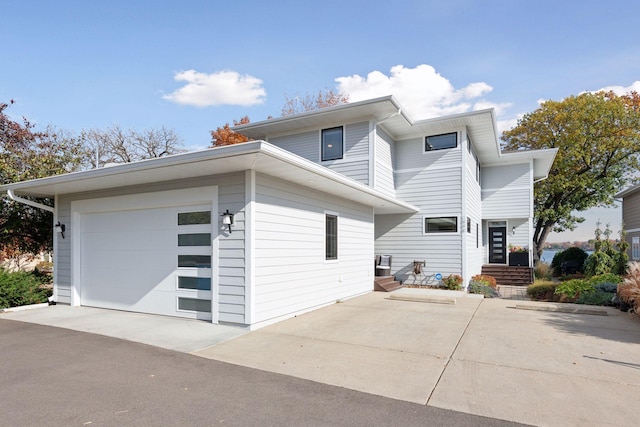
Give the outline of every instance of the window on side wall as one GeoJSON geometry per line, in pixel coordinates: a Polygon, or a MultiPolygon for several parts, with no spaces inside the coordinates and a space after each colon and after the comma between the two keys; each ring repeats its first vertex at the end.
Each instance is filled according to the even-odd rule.
{"type": "Polygon", "coordinates": [[[424,233],[456,233],[458,230],[457,221],[458,223],[458,217],[424,217],[424,233]]]}
{"type": "Polygon", "coordinates": [[[343,157],[343,126],[331,128],[321,130],[321,160],[326,161],[342,159],[343,157]]]}
{"type": "Polygon", "coordinates": [[[442,134],[438,135],[430,136],[425,137],[425,151],[432,151],[446,149],[457,148],[457,132],[452,133],[442,134]]]}
{"type": "Polygon", "coordinates": [[[337,215],[329,214],[325,214],[325,260],[338,260],[338,219],[337,215]]]}
{"type": "Polygon", "coordinates": [[[632,242],[631,246],[632,250],[632,260],[640,260],[640,237],[638,236],[634,236],[636,237],[632,237],[632,242]]]}

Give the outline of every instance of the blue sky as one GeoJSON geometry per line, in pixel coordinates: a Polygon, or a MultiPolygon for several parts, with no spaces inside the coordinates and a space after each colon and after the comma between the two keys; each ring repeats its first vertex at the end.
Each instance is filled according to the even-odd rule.
{"type": "MultiPolygon", "coordinates": [[[[277,2],[251,1],[36,1],[4,2],[0,29],[3,51],[0,72],[0,101],[16,100],[9,112],[13,117],[25,116],[40,126],[53,125],[73,131],[117,125],[140,130],[164,125],[177,131],[189,149],[205,148],[210,143],[210,130],[248,114],[253,122],[280,115],[286,97],[324,89],[344,90],[354,100],[394,93],[414,119],[495,106],[501,130],[513,126],[520,115],[535,109],[540,101],[611,87],[640,90],[640,29],[637,23],[640,1],[528,1],[506,0],[333,1],[310,2],[281,0],[277,2]]],[[[550,241],[592,238],[595,221],[610,222],[617,231],[620,220],[619,209],[593,209],[587,215],[589,221],[572,233],[552,234],[550,241]]]]}

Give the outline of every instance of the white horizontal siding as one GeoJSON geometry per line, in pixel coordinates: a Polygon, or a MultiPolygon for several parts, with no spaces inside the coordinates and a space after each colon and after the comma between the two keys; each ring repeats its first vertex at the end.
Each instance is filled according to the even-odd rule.
{"type": "Polygon", "coordinates": [[[255,270],[255,322],[261,322],[303,311],[371,290],[373,278],[373,217],[371,208],[359,205],[264,175],[257,174],[254,242],[255,270]],[[325,210],[338,214],[338,262],[325,262],[324,233],[325,229],[325,210]]]}
{"type": "Polygon", "coordinates": [[[54,295],[56,302],[64,304],[71,304],[71,243],[72,239],[71,214],[71,203],[59,197],[56,201],[57,221],[66,225],[65,238],[63,239],[58,235],[55,240],[56,245],[54,248],[54,295]]]}
{"type": "Polygon", "coordinates": [[[507,187],[528,187],[530,184],[530,163],[521,163],[517,164],[500,166],[489,166],[482,169],[482,188],[487,188],[489,189],[507,187]]]}
{"type": "MultiPolygon", "coordinates": [[[[221,234],[219,238],[219,249],[218,253],[220,262],[219,275],[219,321],[244,324],[244,304],[239,297],[244,299],[245,291],[244,244],[244,173],[237,173],[169,182],[162,182],[148,185],[81,194],[60,196],[58,200],[58,218],[66,227],[65,239],[57,239],[55,265],[58,302],[67,304],[71,303],[71,240],[72,242],[71,201],[171,190],[194,187],[218,185],[218,198],[220,209],[228,209],[235,214],[232,234],[221,234]]],[[[218,230],[222,228],[222,218],[214,212],[212,217],[218,220],[218,230]]]]}
{"type": "Polygon", "coordinates": [[[325,164],[328,168],[369,186],[369,159],[363,159],[358,161],[336,161],[331,164],[325,164]]]}
{"type": "Polygon", "coordinates": [[[431,166],[446,167],[459,167],[462,162],[460,143],[457,148],[424,152],[424,138],[413,138],[408,140],[396,141],[395,146],[395,164],[396,170],[402,171],[408,169],[422,168],[431,166]]]}
{"type": "Polygon", "coordinates": [[[481,170],[483,219],[526,218],[532,216],[532,199],[531,176],[531,163],[522,163],[522,164],[486,167],[481,170]]]}
{"type": "MultiPolygon", "coordinates": [[[[465,229],[462,208],[462,168],[460,163],[442,168],[431,163],[431,159],[427,157],[419,157],[424,163],[421,168],[417,168],[395,175],[397,197],[419,208],[419,212],[413,215],[376,215],[375,232],[375,254],[389,254],[393,256],[392,265],[392,273],[400,280],[407,280],[412,269],[414,260],[426,260],[425,273],[430,274],[441,273],[445,276],[462,273],[462,233],[465,229]],[[456,216],[458,220],[458,233],[423,234],[423,220],[424,216],[456,216]]],[[[414,162],[414,166],[420,165],[414,162]]]]}
{"type": "Polygon", "coordinates": [[[272,138],[268,139],[270,143],[288,151],[303,157],[308,160],[318,163],[320,160],[320,134],[319,129],[307,132],[272,138]]]}
{"type": "Polygon", "coordinates": [[[465,285],[466,285],[472,276],[481,273],[481,269],[484,262],[482,243],[482,216],[481,193],[480,187],[475,178],[475,169],[471,170],[467,168],[465,172],[466,186],[466,213],[465,217],[471,218],[471,232],[467,233],[466,220],[464,220],[463,231],[466,235],[465,285]]]}
{"type": "Polygon", "coordinates": [[[520,218],[530,216],[530,193],[525,189],[510,189],[506,188],[504,189],[488,190],[482,191],[483,219],[520,218]]]}
{"type": "Polygon", "coordinates": [[[352,124],[344,126],[345,153],[343,159],[321,163],[326,167],[369,186],[369,122],[363,122],[361,123],[352,124]]]}
{"type": "Polygon", "coordinates": [[[395,184],[393,172],[393,139],[385,132],[380,128],[376,128],[376,147],[375,151],[376,155],[375,162],[375,180],[374,187],[378,190],[388,195],[395,196],[395,184]]]}
{"type": "Polygon", "coordinates": [[[369,151],[369,122],[362,122],[360,123],[352,124],[345,126],[345,158],[354,157],[359,157],[363,156],[368,157],[369,151]]]}

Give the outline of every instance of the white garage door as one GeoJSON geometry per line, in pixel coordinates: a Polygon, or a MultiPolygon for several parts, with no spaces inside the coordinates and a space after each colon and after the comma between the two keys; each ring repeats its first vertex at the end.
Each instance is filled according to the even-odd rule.
{"type": "Polygon", "coordinates": [[[208,320],[212,320],[212,293],[211,289],[212,255],[212,218],[216,220],[210,204],[178,207],[152,208],[121,211],[85,213],[80,216],[80,305],[208,320]]]}

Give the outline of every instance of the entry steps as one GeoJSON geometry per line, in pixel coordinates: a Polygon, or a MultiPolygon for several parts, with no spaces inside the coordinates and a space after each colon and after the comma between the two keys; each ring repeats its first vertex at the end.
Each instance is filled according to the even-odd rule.
{"type": "Polygon", "coordinates": [[[384,292],[391,292],[396,290],[402,288],[402,284],[395,280],[394,276],[379,276],[374,279],[374,290],[384,292]]]}

